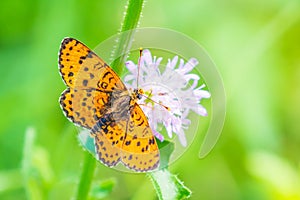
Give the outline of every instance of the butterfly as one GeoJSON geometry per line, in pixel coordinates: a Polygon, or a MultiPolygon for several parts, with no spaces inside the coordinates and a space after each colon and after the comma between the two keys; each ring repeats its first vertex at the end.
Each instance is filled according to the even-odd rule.
{"type": "Polygon", "coordinates": [[[128,168],[140,172],[145,172],[155,170],[159,165],[160,156],[158,147],[155,138],[149,125],[148,120],[141,108],[136,101],[141,98],[141,89],[128,90],[117,74],[105,62],[86,46],[78,40],[71,38],[66,38],[62,41],[59,53],[59,70],[63,80],[67,88],[61,95],[59,101],[64,114],[73,123],[89,130],[91,135],[94,139],[95,146],[98,160],[107,166],[112,167],[121,162],[128,168]]]}

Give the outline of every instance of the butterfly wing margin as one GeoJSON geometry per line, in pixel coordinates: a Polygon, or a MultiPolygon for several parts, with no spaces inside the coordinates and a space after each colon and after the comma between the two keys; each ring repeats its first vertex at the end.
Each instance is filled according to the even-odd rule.
{"type": "Polygon", "coordinates": [[[149,171],[154,170],[159,166],[159,162],[160,156],[158,147],[154,136],[150,127],[147,119],[145,115],[139,105],[136,102],[131,110],[129,121],[128,119],[127,123],[126,132],[126,136],[122,148],[122,155],[121,160],[124,165],[133,170],[141,172],[145,172],[149,171]]]}
{"type": "Polygon", "coordinates": [[[123,83],[115,72],[98,56],[90,49],[85,45],[79,41],[75,39],[71,38],[66,38],[62,41],[59,53],[59,70],[65,84],[70,87],[79,89],[92,88],[100,90],[104,92],[110,92],[116,89],[122,90],[127,89],[123,83]]]}
{"type": "Polygon", "coordinates": [[[120,154],[120,148],[116,146],[111,144],[110,141],[106,139],[102,132],[99,132],[95,134],[95,138],[94,139],[97,157],[97,159],[107,166],[112,167],[116,165],[120,160],[121,159],[120,154]]]}

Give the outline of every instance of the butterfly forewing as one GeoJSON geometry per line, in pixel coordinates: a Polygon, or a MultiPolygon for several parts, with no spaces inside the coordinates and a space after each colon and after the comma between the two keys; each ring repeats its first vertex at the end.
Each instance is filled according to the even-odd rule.
{"type": "Polygon", "coordinates": [[[89,88],[98,89],[105,92],[115,90],[126,90],[125,86],[117,75],[105,62],[86,46],[77,40],[70,38],[65,38],[62,42],[59,54],[59,69],[62,77],[66,85],[72,88],[83,89],[89,88]]]}

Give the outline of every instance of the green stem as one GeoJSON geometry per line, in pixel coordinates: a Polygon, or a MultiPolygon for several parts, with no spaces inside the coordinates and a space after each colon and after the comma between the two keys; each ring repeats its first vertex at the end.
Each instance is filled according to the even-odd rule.
{"type": "Polygon", "coordinates": [[[186,199],[190,198],[190,197],[192,193],[190,189],[186,187],[183,183],[177,176],[172,174],[165,168],[166,169],[161,169],[157,171],[153,172],[147,174],[151,181],[157,194],[159,200],[177,200],[186,199]]]}
{"type": "Polygon", "coordinates": [[[126,34],[120,34],[116,47],[112,55],[112,58],[115,59],[111,65],[113,67],[117,74],[121,74],[123,69],[123,66],[125,62],[127,55],[129,52],[135,31],[134,29],[137,27],[140,17],[142,11],[143,5],[144,0],[128,0],[127,5],[127,9],[125,13],[123,23],[121,27],[120,32],[126,32],[126,34]]]}
{"type": "MultiPolygon", "coordinates": [[[[144,0],[128,0],[127,5],[127,9],[125,13],[123,22],[121,27],[120,32],[128,31],[129,34],[121,34],[112,58],[117,58],[111,65],[116,71],[119,75],[121,73],[123,68],[123,64],[125,61],[128,50],[129,51],[134,33],[134,31],[129,31],[134,29],[137,27],[140,16],[142,9],[144,0]],[[122,55],[119,58],[118,55],[122,55]]],[[[86,152],[85,155],[82,172],[79,183],[75,199],[82,200],[87,199],[91,186],[96,165],[96,160],[90,153],[86,152]]]]}
{"type": "Polygon", "coordinates": [[[28,199],[43,199],[43,193],[41,189],[40,185],[36,180],[35,176],[32,176],[33,172],[37,169],[32,165],[34,154],[34,145],[36,134],[35,129],[30,127],[26,130],[25,136],[23,153],[22,168],[22,173],[24,180],[25,187],[26,193],[28,199]]]}
{"type": "Polygon", "coordinates": [[[79,185],[78,186],[77,193],[75,199],[80,200],[84,200],[88,198],[88,194],[90,190],[96,165],[96,159],[88,152],[83,153],[85,154],[82,172],[80,179],[79,185]]]}

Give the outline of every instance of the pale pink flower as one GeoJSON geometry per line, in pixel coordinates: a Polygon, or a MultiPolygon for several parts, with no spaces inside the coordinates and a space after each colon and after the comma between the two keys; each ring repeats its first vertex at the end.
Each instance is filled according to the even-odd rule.
{"type": "MultiPolygon", "coordinates": [[[[148,119],[151,128],[158,139],[162,141],[165,138],[157,131],[157,127],[164,126],[169,137],[172,138],[174,132],[178,137],[180,142],[183,146],[187,145],[185,134],[185,131],[189,126],[191,122],[188,118],[189,111],[192,111],[202,116],[207,116],[207,111],[200,103],[203,98],[210,98],[210,93],[202,88],[206,87],[204,84],[197,86],[200,79],[198,75],[191,72],[199,62],[193,57],[186,64],[183,59],[178,59],[178,55],[172,59],[168,59],[168,63],[163,69],[161,64],[162,58],[152,57],[150,50],[145,49],[143,52],[140,63],[138,87],[144,90],[146,96],[158,103],[154,103],[145,97],[139,100],[138,102],[148,119]],[[169,110],[160,105],[168,106],[169,110]]],[[[131,61],[127,61],[126,66],[129,71],[129,74],[125,76],[124,81],[128,88],[137,88],[138,65],[131,61]]]]}

